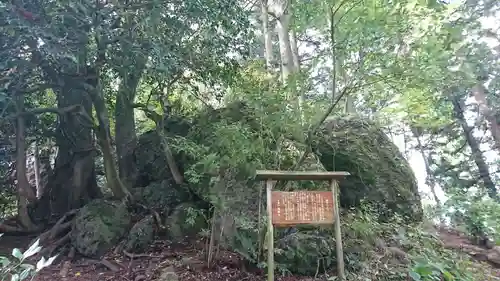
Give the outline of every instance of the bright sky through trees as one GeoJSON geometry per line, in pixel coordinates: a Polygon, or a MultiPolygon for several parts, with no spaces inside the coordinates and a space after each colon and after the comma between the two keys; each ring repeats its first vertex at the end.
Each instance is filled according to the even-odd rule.
{"type": "MultiPolygon", "coordinates": [[[[424,161],[420,153],[414,150],[410,150],[409,155],[409,161],[411,166],[414,171],[417,178],[420,191],[425,194],[430,194],[430,187],[425,183],[427,175],[425,168],[424,161]]],[[[499,30],[500,24],[500,16],[498,13],[494,16],[482,18],[481,23],[484,29],[499,30]]],[[[491,163],[500,158],[500,156],[493,151],[486,145],[482,143],[481,148],[488,163],[491,163]]],[[[401,151],[405,151],[403,135],[394,137],[395,144],[399,147],[401,151]]],[[[466,112],[466,117],[470,126],[472,126],[477,116],[476,113],[466,112]]],[[[489,38],[480,38],[492,48],[498,47],[498,42],[489,38]]],[[[438,197],[444,201],[447,199],[441,187],[436,186],[436,190],[438,197]]],[[[434,201],[430,199],[430,195],[428,198],[423,198],[423,204],[434,204],[434,201]]],[[[483,132],[475,131],[475,135],[478,139],[483,136],[483,132]]],[[[498,169],[494,165],[490,165],[490,172],[493,173],[498,169]]],[[[474,98],[470,97],[467,101],[467,103],[475,103],[474,98]]],[[[452,3],[459,1],[451,1],[452,3]]]]}

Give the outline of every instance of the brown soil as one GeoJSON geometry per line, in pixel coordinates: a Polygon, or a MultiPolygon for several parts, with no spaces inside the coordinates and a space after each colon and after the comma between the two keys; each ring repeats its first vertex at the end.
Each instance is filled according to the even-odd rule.
{"type": "MultiPolygon", "coordinates": [[[[174,270],[180,281],[259,281],[265,280],[265,274],[259,269],[254,268],[246,269],[243,260],[237,255],[227,251],[221,251],[217,261],[210,269],[206,266],[203,241],[195,241],[183,244],[173,244],[167,241],[156,241],[146,253],[137,254],[123,253],[119,254],[111,253],[104,258],[104,262],[80,257],[69,263],[62,261],[41,271],[39,275],[35,277],[33,281],[52,281],[56,280],[73,281],[143,281],[156,280],[166,268],[174,270]]],[[[0,238],[0,251],[9,256],[14,246],[24,251],[33,237],[9,237],[8,241],[0,238]]],[[[327,280],[327,278],[320,276],[315,279],[310,277],[288,276],[275,279],[281,281],[298,281],[327,280]]]]}
{"type": "Polygon", "coordinates": [[[478,261],[472,265],[473,267],[469,269],[474,272],[482,272],[485,277],[485,281],[490,280],[500,281],[500,246],[495,246],[489,247],[474,245],[470,240],[468,236],[453,229],[439,228],[438,230],[438,234],[445,248],[465,253],[471,256],[471,258],[478,261]]]}

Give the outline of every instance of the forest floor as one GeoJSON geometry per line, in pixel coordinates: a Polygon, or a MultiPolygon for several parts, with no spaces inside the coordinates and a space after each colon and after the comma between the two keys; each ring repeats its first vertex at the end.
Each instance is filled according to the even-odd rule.
{"type": "MultiPolygon", "coordinates": [[[[61,262],[42,271],[34,280],[43,281],[65,280],[70,281],[147,281],[151,280],[172,281],[248,281],[265,280],[265,276],[261,270],[245,270],[244,262],[236,254],[229,252],[220,252],[216,263],[211,268],[207,267],[203,251],[204,243],[200,241],[175,245],[166,241],[156,241],[147,253],[139,254],[122,253],[118,254],[113,253],[105,257],[104,263],[95,260],[85,259],[78,259],[64,266],[65,262],[61,262]]],[[[487,249],[472,244],[467,237],[453,230],[439,229],[437,232],[445,247],[468,253],[476,262],[477,270],[486,271],[489,280],[500,280],[500,265],[495,262],[496,257],[500,260],[500,248],[487,249]]],[[[0,255],[10,255],[13,248],[24,249],[34,237],[18,236],[5,236],[0,239],[0,255]]],[[[275,279],[281,281],[298,281],[327,280],[327,277],[319,277],[315,278],[295,276],[288,276],[275,279]]]]}

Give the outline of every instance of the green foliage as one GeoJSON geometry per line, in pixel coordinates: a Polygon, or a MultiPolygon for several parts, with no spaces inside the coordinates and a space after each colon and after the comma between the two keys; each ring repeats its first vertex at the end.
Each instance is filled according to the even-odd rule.
{"type": "Polygon", "coordinates": [[[12,192],[6,191],[2,192],[0,192],[0,220],[3,219],[11,217],[13,215],[17,213],[16,199],[15,195],[12,194],[12,192]]]}
{"type": "Polygon", "coordinates": [[[490,198],[476,194],[475,196],[470,192],[465,193],[459,193],[451,194],[450,198],[447,202],[447,206],[450,208],[448,214],[451,219],[451,222],[459,229],[461,229],[470,236],[479,238],[482,237],[487,237],[495,241],[497,245],[500,242],[500,203],[490,198]]]}
{"type": "MultiPolygon", "coordinates": [[[[27,259],[39,253],[42,248],[39,245],[39,240],[36,240],[24,253],[15,247],[12,252],[13,260],[6,257],[0,256],[0,280],[5,281],[9,280],[12,281],[33,280],[36,274],[38,274],[40,270],[51,265],[57,256],[46,259],[43,257],[34,265],[27,262],[27,259]]],[[[0,238],[2,235],[0,233],[0,238]]]]}
{"type": "Polygon", "coordinates": [[[409,226],[402,218],[395,217],[391,222],[379,223],[376,218],[377,213],[365,206],[362,210],[347,214],[343,228],[346,255],[350,273],[349,280],[392,280],[396,281],[417,280],[453,280],[468,281],[479,280],[483,273],[475,271],[471,272],[475,265],[468,256],[445,249],[440,239],[436,235],[436,230],[432,224],[426,222],[409,226]]]}

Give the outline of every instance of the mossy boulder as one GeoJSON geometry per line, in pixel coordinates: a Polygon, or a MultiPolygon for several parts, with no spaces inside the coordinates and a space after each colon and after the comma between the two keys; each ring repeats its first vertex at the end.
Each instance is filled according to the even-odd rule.
{"type": "Polygon", "coordinates": [[[125,243],[124,249],[130,252],[137,252],[135,253],[144,252],[152,244],[154,237],[155,228],[155,224],[153,216],[149,215],[135,223],[129,232],[128,237],[125,243]]]}
{"type": "MultiPolygon", "coordinates": [[[[155,181],[159,181],[172,178],[160,137],[154,129],[139,136],[137,146],[134,152],[134,156],[138,171],[138,177],[135,186],[145,186],[155,181]]],[[[186,120],[180,117],[172,116],[165,120],[165,133],[170,137],[183,137],[187,136],[192,125],[186,120]]],[[[187,161],[186,156],[184,153],[176,151],[172,145],[171,147],[172,151],[171,151],[181,172],[183,171],[184,165],[187,161]]]]}
{"type": "Polygon", "coordinates": [[[381,218],[387,217],[394,213],[402,215],[410,219],[418,221],[422,219],[423,212],[419,193],[416,178],[409,164],[397,147],[376,123],[354,116],[329,120],[315,138],[313,145],[314,150],[327,170],[334,171],[346,171],[352,174],[340,183],[341,190],[340,201],[343,207],[355,207],[360,205],[362,201],[369,203],[377,207],[378,211],[382,214],[381,218]]]}
{"type": "Polygon", "coordinates": [[[177,206],[169,217],[166,219],[165,224],[167,230],[167,234],[170,239],[174,241],[181,241],[187,237],[192,237],[200,233],[203,229],[207,227],[207,222],[203,213],[203,211],[198,209],[195,204],[188,203],[184,203],[177,206]]]}
{"type": "Polygon", "coordinates": [[[99,199],[92,201],[81,209],[76,216],[72,226],[71,237],[71,243],[80,254],[91,257],[99,257],[103,255],[118,243],[129,228],[131,218],[130,214],[122,203],[99,199]]]}
{"type": "Polygon", "coordinates": [[[188,201],[190,198],[189,192],[184,188],[176,184],[171,180],[163,180],[150,183],[149,185],[143,188],[137,188],[134,190],[134,194],[140,203],[146,206],[155,210],[161,214],[167,216],[173,211],[174,207],[181,203],[188,201]]]}

